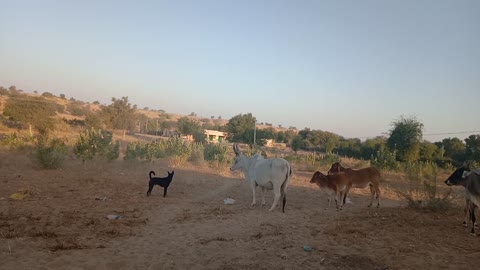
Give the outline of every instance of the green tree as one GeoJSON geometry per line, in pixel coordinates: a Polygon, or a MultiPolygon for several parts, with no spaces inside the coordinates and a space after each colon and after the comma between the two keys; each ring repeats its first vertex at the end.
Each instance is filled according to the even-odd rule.
{"type": "Polygon", "coordinates": [[[458,138],[454,137],[455,138],[447,138],[443,139],[440,147],[443,147],[444,151],[444,157],[453,161],[457,164],[462,164],[465,159],[465,155],[466,147],[464,143],[458,138]]]}
{"type": "Polygon", "coordinates": [[[291,145],[292,151],[293,149],[296,154],[297,152],[302,146],[303,140],[301,136],[299,135],[295,136],[292,140],[291,145]]]}
{"type": "Polygon", "coordinates": [[[114,129],[123,130],[123,136],[125,139],[125,134],[127,130],[132,130],[135,128],[136,112],[136,105],[132,106],[129,102],[127,97],[123,97],[120,99],[112,98],[112,104],[109,105],[102,108],[102,111],[106,118],[106,124],[114,129]]]}
{"type": "Polygon", "coordinates": [[[246,114],[240,114],[235,116],[230,119],[226,125],[226,129],[229,136],[229,140],[233,142],[253,143],[253,136],[256,120],[250,112],[246,114]]]}
{"type": "Polygon", "coordinates": [[[324,149],[326,153],[332,153],[332,152],[337,146],[340,140],[339,136],[335,134],[329,132],[325,132],[325,134],[324,149]]]}
{"type": "Polygon", "coordinates": [[[408,117],[402,116],[391,124],[393,128],[390,131],[390,136],[387,140],[387,144],[388,148],[392,151],[396,151],[397,160],[410,162],[418,160],[420,156],[420,144],[422,140],[423,132],[423,123],[419,122],[415,117],[408,117]]]}
{"type": "Polygon", "coordinates": [[[441,159],[441,149],[435,144],[427,141],[423,141],[420,145],[420,159],[424,161],[430,160],[431,161],[435,161],[441,159]]]}
{"type": "Polygon", "coordinates": [[[368,139],[362,144],[361,149],[361,158],[366,159],[372,159],[373,156],[377,155],[382,148],[386,146],[387,138],[382,136],[381,136],[376,137],[371,139],[368,139]]]}
{"type": "Polygon", "coordinates": [[[88,112],[85,117],[85,123],[86,129],[92,129],[90,128],[99,129],[103,127],[103,123],[100,115],[98,114],[100,113],[92,112],[88,112]]]}
{"type": "Polygon", "coordinates": [[[469,160],[480,161],[480,135],[476,134],[478,135],[471,135],[467,138],[465,139],[466,145],[466,158],[469,160]]]}
{"type": "Polygon", "coordinates": [[[204,130],[198,122],[194,120],[187,117],[181,117],[177,122],[177,128],[180,133],[184,135],[192,135],[195,141],[198,142],[205,142],[206,136],[204,132],[204,130]]]}

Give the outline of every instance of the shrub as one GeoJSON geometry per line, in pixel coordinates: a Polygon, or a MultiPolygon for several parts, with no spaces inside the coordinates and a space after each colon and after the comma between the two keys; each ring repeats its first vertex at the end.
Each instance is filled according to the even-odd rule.
{"type": "Polygon", "coordinates": [[[12,148],[12,149],[15,148],[23,147],[25,144],[24,140],[15,133],[11,133],[0,140],[0,144],[12,148]]]}
{"type": "Polygon", "coordinates": [[[438,166],[433,162],[412,162],[404,164],[404,171],[408,178],[408,190],[405,192],[396,192],[407,200],[409,207],[416,208],[423,208],[434,211],[444,211],[452,206],[451,190],[443,195],[438,192],[437,188],[438,166]]]}
{"type": "Polygon", "coordinates": [[[118,158],[120,154],[120,145],[119,141],[117,141],[114,143],[109,145],[109,146],[106,153],[106,157],[108,161],[112,161],[118,159],[118,158]]]}
{"type": "Polygon", "coordinates": [[[220,164],[228,164],[232,162],[230,147],[229,147],[228,143],[208,143],[204,145],[204,159],[208,161],[216,161],[220,164]]]}
{"type": "Polygon", "coordinates": [[[191,152],[190,156],[189,161],[196,163],[200,163],[204,161],[204,145],[200,143],[193,143],[191,146],[191,152]]]}
{"type": "Polygon", "coordinates": [[[76,156],[82,158],[83,161],[95,159],[93,158],[98,157],[104,157],[109,160],[113,160],[119,157],[119,142],[112,143],[112,133],[108,131],[99,129],[100,130],[93,129],[88,129],[81,133],[80,137],[74,146],[74,152],[76,156]]]}
{"type": "Polygon", "coordinates": [[[64,142],[57,138],[50,140],[46,139],[48,138],[41,137],[38,141],[36,148],[36,155],[37,159],[42,167],[48,169],[56,169],[62,167],[66,157],[67,153],[67,148],[64,142]]]}
{"type": "Polygon", "coordinates": [[[371,161],[372,166],[373,166],[381,170],[398,171],[399,169],[399,164],[396,159],[396,151],[391,152],[389,151],[384,147],[383,147],[379,150],[378,150],[375,156],[372,156],[371,161]]]}

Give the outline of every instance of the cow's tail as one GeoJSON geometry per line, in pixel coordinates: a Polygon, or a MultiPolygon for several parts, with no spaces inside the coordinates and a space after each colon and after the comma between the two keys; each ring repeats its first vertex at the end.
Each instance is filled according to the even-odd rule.
{"type": "Polygon", "coordinates": [[[286,190],[288,186],[290,179],[291,179],[292,171],[291,167],[289,163],[287,163],[287,171],[286,178],[282,185],[281,186],[281,197],[283,197],[283,199],[282,212],[284,213],[286,202],[286,190]]]}

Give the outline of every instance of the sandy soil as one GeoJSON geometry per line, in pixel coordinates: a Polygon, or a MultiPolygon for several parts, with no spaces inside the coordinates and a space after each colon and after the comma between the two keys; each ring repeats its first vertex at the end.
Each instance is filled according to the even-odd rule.
{"type": "Polygon", "coordinates": [[[267,207],[249,208],[251,197],[248,186],[239,174],[217,173],[213,169],[199,167],[175,168],[175,176],[166,198],[162,198],[162,189],[155,186],[151,197],[146,197],[148,170],[155,170],[158,175],[165,175],[168,166],[162,162],[151,164],[116,162],[108,164],[96,163],[83,167],[79,161],[70,160],[62,170],[40,170],[28,157],[4,151],[0,153],[0,269],[276,269],[476,269],[480,263],[480,239],[469,234],[467,229],[461,226],[462,212],[460,206],[445,213],[436,213],[409,209],[386,189],[382,208],[378,211],[367,208],[368,198],[366,191],[356,190],[351,195],[352,203],[339,213],[333,209],[325,210],[327,203],[326,195],[307,182],[313,172],[297,172],[288,191],[286,213],[267,211],[273,199],[270,193],[267,199],[267,207]],[[23,200],[12,200],[9,195],[18,192],[28,194],[23,200]],[[236,199],[235,205],[224,205],[223,200],[229,197],[236,199]],[[109,220],[105,217],[110,214],[122,215],[123,219],[109,220]],[[305,244],[314,248],[311,252],[304,251],[305,244]]]}

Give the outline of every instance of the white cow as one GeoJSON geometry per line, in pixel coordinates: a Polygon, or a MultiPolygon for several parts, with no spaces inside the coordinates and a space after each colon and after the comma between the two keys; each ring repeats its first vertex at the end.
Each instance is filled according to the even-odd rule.
{"type": "Polygon", "coordinates": [[[286,201],[286,192],[292,173],[290,165],[287,161],[281,158],[267,159],[263,158],[262,156],[257,154],[251,157],[244,155],[239,149],[237,144],[232,145],[236,155],[235,161],[230,169],[232,171],[239,170],[243,171],[246,179],[250,184],[253,194],[252,207],[256,206],[256,197],[255,190],[256,186],[260,186],[262,190],[262,206],[265,205],[265,190],[274,190],[274,201],[269,211],[274,210],[278,203],[280,197],[283,197],[283,203],[282,212],[284,212],[286,201]]]}

